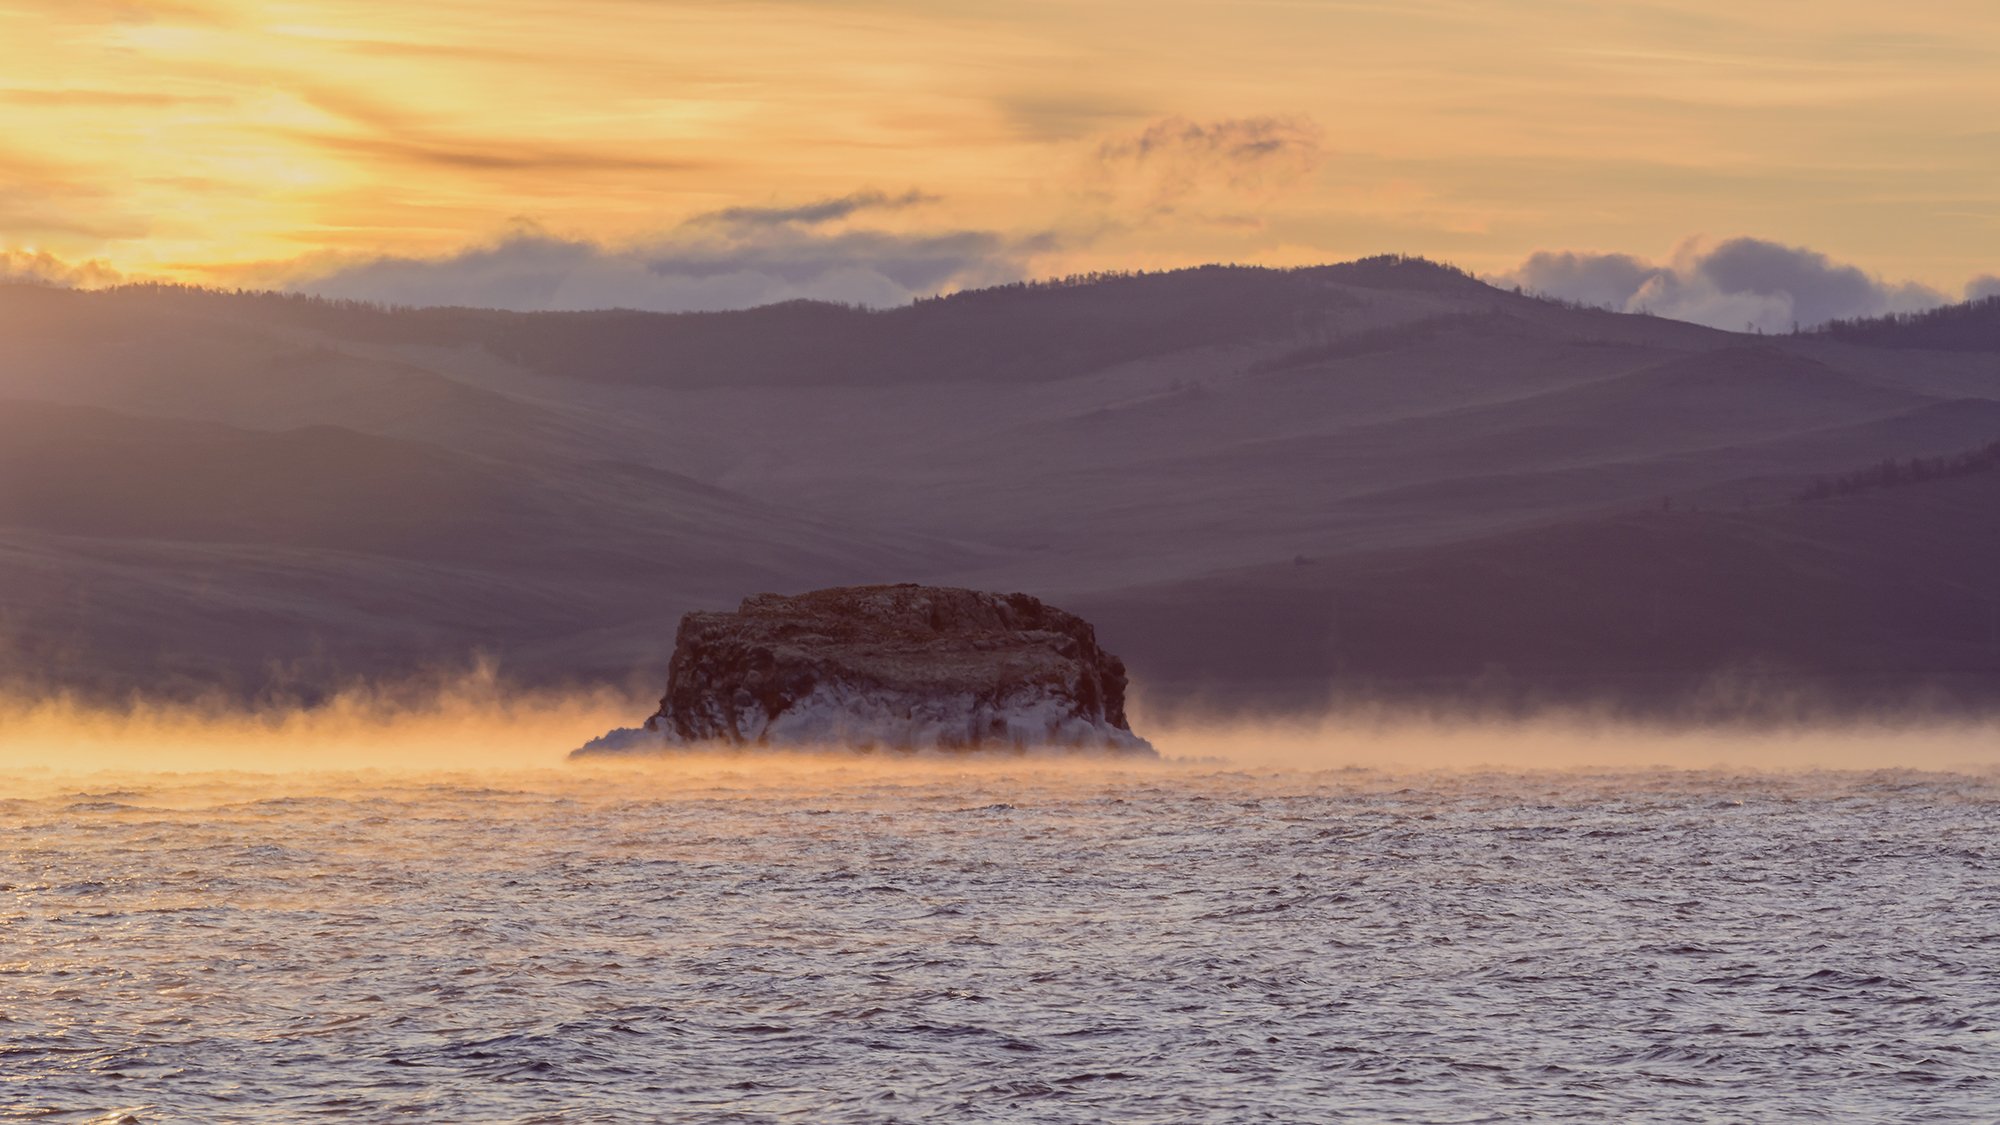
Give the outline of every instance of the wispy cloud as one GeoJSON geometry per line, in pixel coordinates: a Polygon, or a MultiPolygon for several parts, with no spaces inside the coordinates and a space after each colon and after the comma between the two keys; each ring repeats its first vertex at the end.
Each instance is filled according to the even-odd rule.
{"type": "Polygon", "coordinates": [[[164,22],[181,24],[214,25],[226,22],[226,17],[215,5],[177,0],[8,0],[0,9],[24,10],[42,17],[70,23],[125,24],[145,24],[164,22]]]}
{"type": "Polygon", "coordinates": [[[391,137],[353,137],[319,134],[304,136],[322,148],[394,164],[448,170],[484,172],[680,172],[701,167],[701,163],[670,157],[600,150],[513,138],[391,137]]]}
{"type": "Polygon", "coordinates": [[[1069,141],[1105,132],[1120,123],[1155,117],[1157,112],[1131,96],[1070,88],[1033,88],[1004,95],[995,99],[994,105],[1009,126],[1023,136],[1040,141],[1069,141]]]}
{"type": "Polygon", "coordinates": [[[1951,300],[1938,290],[1912,282],[1891,282],[1807,248],[1741,236],[1713,244],[1689,239],[1665,264],[1624,253],[1537,251],[1514,270],[1493,280],[1538,293],[1626,311],[1640,311],[1735,330],[1751,327],[1766,331],[1784,331],[1795,325],[1810,327],[1835,319],[1926,309],[1951,300]]]}
{"type": "Polygon", "coordinates": [[[144,218],[126,209],[115,190],[93,179],[87,170],[35,156],[0,150],[0,245],[70,240],[99,241],[143,236],[149,227],[144,218]]]}
{"type": "Polygon", "coordinates": [[[1326,159],[1322,130],[1308,117],[1264,116],[1202,121],[1176,117],[1155,121],[1140,132],[1104,140],[1095,149],[1091,188],[1109,202],[1169,211],[1192,202],[1241,204],[1269,199],[1304,182],[1326,159]]]}
{"type": "Polygon", "coordinates": [[[23,106],[50,108],[78,107],[97,108],[164,108],[196,105],[219,106],[230,104],[230,99],[213,95],[181,95],[168,93],[69,88],[0,88],[0,102],[23,106]]]}
{"type": "Polygon", "coordinates": [[[791,206],[737,206],[697,216],[696,222],[749,226],[790,224],[811,226],[847,219],[860,212],[875,210],[894,211],[940,201],[939,197],[912,189],[894,197],[880,190],[868,189],[840,197],[791,206]]]}
{"type": "Polygon", "coordinates": [[[293,138],[342,155],[419,168],[467,172],[675,172],[701,167],[699,162],[641,147],[592,145],[521,135],[477,136],[442,128],[424,115],[343,89],[322,85],[300,90],[300,96],[309,104],[344,123],[344,130],[286,130],[293,138]]]}

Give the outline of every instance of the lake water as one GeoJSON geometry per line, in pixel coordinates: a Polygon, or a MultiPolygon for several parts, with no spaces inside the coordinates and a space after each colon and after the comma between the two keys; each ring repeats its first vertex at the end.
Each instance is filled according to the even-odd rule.
{"type": "Polygon", "coordinates": [[[1200,1121],[1981,1122],[2000,1120],[2000,781],[1992,773],[1655,770],[1519,772],[1238,769],[1213,764],[1073,766],[1035,761],[890,765],[775,759],[507,772],[6,774],[0,784],[0,1120],[224,1123],[322,1120],[480,1122],[1200,1121]]]}

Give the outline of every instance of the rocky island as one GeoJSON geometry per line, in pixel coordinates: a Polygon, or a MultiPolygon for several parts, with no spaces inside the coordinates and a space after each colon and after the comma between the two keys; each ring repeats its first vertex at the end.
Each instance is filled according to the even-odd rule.
{"type": "Polygon", "coordinates": [[[643,752],[689,747],[841,747],[896,750],[1079,749],[1152,755],[1152,746],[1132,732],[1123,709],[1127,679],[1122,661],[1099,647],[1090,623],[1029,596],[906,584],[832,588],[794,596],[760,594],[744,600],[735,612],[691,612],[681,620],[660,709],[639,729],[621,729],[594,740],[572,756],[643,752]]]}

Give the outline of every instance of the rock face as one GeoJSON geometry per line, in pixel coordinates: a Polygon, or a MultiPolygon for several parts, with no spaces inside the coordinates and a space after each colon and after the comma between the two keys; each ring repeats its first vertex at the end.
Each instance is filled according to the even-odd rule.
{"type": "Polygon", "coordinates": [[[576,753],[643,751],[697,744],[741,746],[841,746],[911,750],[1058,747],[1152,753],[1150,745],[1132,733],[1124,713],[1125,671],[1122,661],[1099,648],[1090,624],[1025,594],[1002,595],[955,588],[897,585],[833,588],[795,596],[759,595],[746,599],[734,613],[696,612],[682,618],[660,709],[641,730],[614,731],[576,753]]]}

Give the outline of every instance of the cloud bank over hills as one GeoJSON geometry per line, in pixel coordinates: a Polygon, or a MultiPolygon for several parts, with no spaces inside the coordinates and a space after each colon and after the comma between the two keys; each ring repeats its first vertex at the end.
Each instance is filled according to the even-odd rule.
{"type": "MultiPolygon", "coordinates": [[[[1912,282],[1890,282],[1817,251],[1749,237],[1736,237],[1711,245],[1695,238],[1683,243],[1667,263],[1656,263],[1630,254],[1544,251],[1532,255],[1513,271],[1492,280],[1541,294],[1629,312],[1641,311],[1731,330],[1787,331],[1795,326],[1813,328],[1830,320],[1919,311],[1949,303],[1954,299],[1932,288],[1912,282]]],[[[1964,298],[1973,299],[2000,288],[2000,280],[1986,275],[1967,284],[1964,298]]]]}
{"type": "MultiPolygon", "coordinates": [[[[1062,247],[1055,233],[1014,236],[983,230],[900,231],[855,225],[856,215],[912,209],[934,200],[915,191],[895,196],[868,191],[790,206],[735,208],[696,217],[658,239],[622,247],[560,237],[527,225],[490,244],[439,259],[381,258],[294,284],[301,292],[406,305],[466,305],[528,311],[621,307],[657,311],[733,310],[800,298],[887,307],[943,292],[1031,278],[1036,256],[1062,247]]],[[[1687,239],[1665,263],[1626,253],[1542,251],[1489,281],[1536,294],[1738,331],[1783,332],[1839,319],[1918,311],[2000,293],[2000,276],[1983,275],[1968,282],[1960,299],[1919,283],[1888,281],[1819,251],[1750,236],[1719,241],[1687,239]]],[[[1192,159],[1183,149],[1238,145],[1260,154],[1247,162],[1259,175],[1281,176],[1291,164],[1317,158],[1299,137],[1271,125],[1225,138],[1192,127],[1159,140],[1175,168],[1192,159]]],[[[1120,158],[1144,163],[1151,156],[1120,153],[1120,158]]]]}
{"type": "Polygon", "coordinates": [[[1049,234],[1020,237],[973,229],[902,230],[855,224],[857,217],[905,211],[935,200],[914,190],[898,195],[869,190],[796,205],[730,208],[692,217],[659,237],[620,246],[554,234],[532,223],[522,223],[494,242],[440,258],[384,257],[345,266],[292,284],[300,292],[402,305],[455,305],[533,311],[621,308],[667,312],[733,310],[804,298],[885,308],[944,291],[1012,282],[1028,276],[1030,256],[1055,244],[1049,234]]]}
{"type": "MultiPolygon", "coordinates": [[[[659,312],[738,310],[802,299],[888,309],[934,295],[1050,276],[1068,251],[1090,244],[1089,233],[1013,232],[924,222],[923,210],[942,198],[914,188],[894,194],[870,187],[836,197],[729,207],[696,215],[656,235],[616,243],[559,233],[525,217],[492,239],[440,256],[390,256],[272,263],[244,277],[249,286],[409,307],[453,306],[525,311],[578,311],[617,308],[659,312]]],[[[1480,275],[1494,285],[1615,311],[1638,312],[1735,331],[1785,332],[1838,320],[1913,312],[2000,295],[2000,274],[1984,273],[1966,282],[1959,297],[1918,282],[1889,280],[1817,250],[1744,235],[1716,241],[1697,236],[1684,240],[1664,262],[1625,252],[1538,250],[1511,270],[1480,275]]],[[[1326,157],[1312,123],[1271,118],[1199,123],[1169,120],[1098,152],[1104,197],[1165,213],[1211,203],[1209,188],[1224,189],[1238,204],[1260,192],[1283,191],[1326,157]]],[[[102,261],[68,261],[46,251],[0,251],[0,279],[88,289],[150,278],[122,274],[102,261]]]]}

